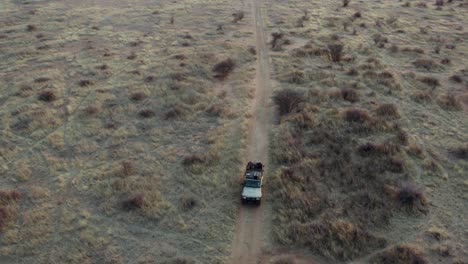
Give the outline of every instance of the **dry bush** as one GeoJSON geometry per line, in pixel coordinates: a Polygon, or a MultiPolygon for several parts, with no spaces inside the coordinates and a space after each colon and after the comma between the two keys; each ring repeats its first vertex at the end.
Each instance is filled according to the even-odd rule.
{"type": "Polygon", "coordinates": [[[6,207],[0,206],[0,232],[4,230],[10,221],[14,218],[14,214],[11,209],[10,207],[4,206],[6,207]]]}
{"type": "Polygon", "coordinates": [[[290,43],[290,41],[289,40],[284,38],[284,34],[280,32],[274,32],[270,35],[272,36],[271,45],[272,50],[277,51],[281,51],[283,45],[290,43]]]}
{"type": "Polygon", "coordinates": [[[356,91],[352,89],[341,89],[341,94],[342,98],[346,101],[352,102],[353,103],[359,101],[359,93],[356,91]]]}
{"type": "Polygon", "coordinates": [[[342,53],[344,46],[344,45],[339,43],[336,43],[332,44],[328,44],[327,46],[329,53],[330,60],[333,62],[340,62],[342,58],[342,53]]]}
{"type": "Polygon", "coordinates": [[[401,206],[414,211],[418,210],[419,211],[424,211],[427,204],[425,196],[422,190],[418,187],[412,183],[408,182],[405,182],[400,184],[396,194],[397,200],[401,206]]]}
{"type": "Polygon", "coordinates": [[[149,109],[143,109],[138,112],[138,115],[143,118],[150,118],[155,116],[155,112],[153,110],[149,109]]]}
{"type": "Polygon", "coordinates": [[[381,116],[392,117],[396,118],[400,117],[400,115],[397,106],[394,104],[381,104],[376,110],[377,115],[381,116]]]}
{"type": "Polygon", "coordinates": [[[452,155],[459,159],[463,159],[468,160],[468,144],[464,145],[466,146],[461,146],[451,149],[450,151],[452,155]]]}
{"type": "Polygon", "coordinates": [[[89,116],[93,116],[99,113],[99,108],[95,106],[88,106],[84,109],[84,113],[89,116]]]}
{"type": "Polygon", "coordinates": [[[46,77],[41,77],[37,78],[33,81],[36,83],[42,83],[50,81],[50,78],[46,77]]]}
{"type": "Polygon", "coordinates": [[[57,98],[54,92],[49,90],[44,90],[39,93],[37,99],[41,101],[47,102],[51,102],[56,100],[57,98]]]}
{"type": "Polygon", "coordinates": [[[371,259],[370,263],[375,264],[425,264],[429,263],[421,249],[413,245],[407,244],[401,244],[394,247],[376,255],[376,256],[371,259]]]}
{"type": "Polygon", "coordinates": [[[182,117],[184,114],[185,116],[185,109],[179,105],[177,104],[171,107],[165,112],[164,117],[165,120],[174,119],[182,117]]]}
{"type": "Polygon", "coordinates": [[[136,93],[132,93],[129,97],[132,101],[141,101],[147,97],[145,93],[141,92],[134,92],[136,93]]]}
{"type": "Polygon", "coordinates": [[[180,203],[182,208],[184,211],[188,211],[191,210],[197,206],[198,206],[199,202],[197,198],[193,195],[183,195],[180,199],[180,203]]]}
{"type": "Polygon", "coordinates": [[[457,83],[462,83],[463,81],[462,77],[458,75],[453,75],[448,79],[451,81],[457,83]]]}
{"type": "Polygon", "coordinates": [[[16,190],[10,190],[6,191],[4,190],[0,190],[0,204],[7,204],[11,202],[15,202],[19,201],[22,196],[20,192],[16,190]]]}
{"type": "Polygon", "coordinates": [[[417,68],[423,68],[427,70],[432,70],[438,67],[438,65],[434,60],[430,59],[419,59],[412,62],[412,64],[417,68]]]}
{"type": "Polygon", "coordinates": [[[37,26],[29,24],[29,25],[26,26],[26,31],[30,32],[35,31],[37,30],[37,26]]]}
{"type": "Polygon", "coordinates": [[[144,82],[147,83],[151,83],[155,81],[156,79],[156,77],[152,76],[148,76],[144,78],[144,82]]]}
{"type": "Polygon", "coordinates": [[[194,153],[195,154],[190,154],[185,156],[182,161],[182,164],[185,166],[191,166],[197,164],[202,164],[206,162],[207,162],[208,158],[206,155],[194,153]]]}
{"type": "Polygon", "coordinates": [[[129,210],[140,209],[144,207],[145,205],[145,198],[143,194],[132,194],[134,195],[130,195],[129,198],[125,199],[122,203],[122,205],[125,210],[129,210]]]}
{"type": "Polygon", "coordinates": [[[412,94],[411,95],[411,99],[419,103],[431,102],[432,100],[432,93],[428,91],[417,91],[412,94]]]}
{"type": "Polygon", "coordinates": [[[84,79],[85,80],[80,80],[78,83],[79,86],[81,87],[85,87],[90,86],[94,84],[94,82],[90,80],[84,79]]]}
{"type": "Polygon", "coordinates": [[[343,0],[343,7],[347,7],[349,4],[351,0],[343,0]]]}
{"type": "Polygon", "coordinates": [[[358,109],[354,108],[356,109],[349,109],[345,110],[344,115],[344,119],[349,122],[363,123],[372,120],[371,116],[369,114],[366,110],[358,109]]]}
{"type": "Polygon", "coordinates": [[[442,95],[438,98],[437,102],[442,108],[446,110],[457,111],[462,110],[463,108],[462,104],[458,98],[452,93],[449,93],[442,95]]]}
{"type": "Polygon", "coordinates": [[[435,3],[436,6],[440,7],[444,5],[444,0],[436,0],[435,3]]]}
{"type": "Polygon", "coordinates": [[[233,21],[231,22],[236,23],[240,21],[244,18],[244,12],[242,11],[238,11],[232,14],[233,17],[233,21]]]}
{"type": "Polygon", "coordinates": [[[215,74],[214,77],[218,79],[225,79],[233,70],[235,66],[235,64],[233,60],[229,58],[227,59],[222,61],[216,64],[212,69],[215,74]]]}
{"type": "Polygon", "coordinates": [[[433,88],[434,88],[441,85],[440,84],[439,80],[434,77],[428,76],[426,76],[418,78],[419,81],[433,88]]]}
{"type": "Polygon", "coordinates": [[[226,116],[224,115],[228,114],[228,111],[226,103],[215,103],[209,107],[206,111],[209,114],[219,117],[226,116]]]}
{"type": "Polygon", "coordinates": [[[279,115],[282,116],[286,115],[290,113],[301,103],[305,101],[305,96],[303,92],[298,91],[288,88],[279,91],[275,93],[273,97],[273,101],[276,105],[278,109],[279,115]]]}
{"type": "Polygon", "coordinates": [[[124,161],[122,162],[121,163],[121,171],[122,175],[126,177],[131,175],[134,174],[135,170],[135,167],[133,162],[131,161],[124,161]]]}

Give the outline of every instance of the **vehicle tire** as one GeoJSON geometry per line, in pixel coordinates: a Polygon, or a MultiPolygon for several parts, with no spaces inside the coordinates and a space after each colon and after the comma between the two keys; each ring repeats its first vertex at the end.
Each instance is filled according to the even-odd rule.
{"type": "Polygon", "coordinates": [[[261,205],[261,200],[259,200],[255,203],[259,206],[261,205]]]}

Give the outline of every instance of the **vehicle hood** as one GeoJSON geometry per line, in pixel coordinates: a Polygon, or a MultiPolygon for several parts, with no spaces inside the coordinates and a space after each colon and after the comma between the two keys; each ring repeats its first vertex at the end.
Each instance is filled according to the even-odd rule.
{"type": "Polygon", "coordinates": [[[251,198],[260,198],[262,195],[261,188],[244,187],[242,192],[242,196],[248,197],[251,198]]]}

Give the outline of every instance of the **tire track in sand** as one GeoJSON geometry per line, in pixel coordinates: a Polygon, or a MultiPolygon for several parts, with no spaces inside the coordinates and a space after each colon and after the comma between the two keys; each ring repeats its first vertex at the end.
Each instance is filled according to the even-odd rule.
{"type": "MultiPolygon", "coordinates": [[[[273,109],[270,103],[270,98],[272,93],[270,84],[269,57],[260,6],[260,0],[253,0],[251,7],[253,16],[255,37],[257,56],[257,62],[255,84],[255,93],[252,118],[249,131],[248,159],[254,161],[260,161],[267,165],[268,157],[268,137],[271,124],[273,109]]],[[[232,248],[232,264],[255,264],[259,262],[262,254],[264,220],[263,213],[266,207],[262,206],[256,206],[242,205],[239,210],[236,226],[236,230],[232,248]]],[[[267,179],[267,169],[266,174],[267,179]]]]}

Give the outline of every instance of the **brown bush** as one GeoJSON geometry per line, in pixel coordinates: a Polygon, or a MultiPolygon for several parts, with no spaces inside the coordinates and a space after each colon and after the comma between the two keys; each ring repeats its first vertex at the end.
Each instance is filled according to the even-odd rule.
{"type": "Polygon", "coordinates": [[[131,161],[123,161],[121,164],[121,171],[123,176],[129,176],[135,173],[135,167],[133,162],[131,161]]]}
{"type": "Polygon", "coordinates": [[[356,91],[352,89],[341,89],[341,95],[344,100],[348,101],[353,103],[359,101],[359,93],[356,91]]]}
{"type": "Polygon", "coordinates": [[[182,163],[185,166],[190,166],[196,164],[202,164],[206,162],[207,160],[207,156],[200,154],[189,154],[183,158],[182,163]]]}
{"type": "Polygon", "coordinates": [[[461,77],[458,75],[453,75],[448,79],[451,81],[457,83],[462,83],[463,81],[462,77],[461,77]]]}
{"type": "Polygon", "coordinates": [[[278,51],[281,50],[282,46],[281,40],[283,39],[284,35],[283,33],[275,32],[274,31],[271,35],[272,37],[271,46],[272,50],[278,51]]]}
{"type": "Polygon", "coordinates": [[[193,195],[184,195],[180,198],[180,202],[183,210],[187,211],[191,210],[197,206],[198,204],[199,203],[197,198],[193,195]]]}
{"type": "Polygon", "coordinates": [[[152,76],[148,76],[144,78],[144,82],[147,83],[151,83],[155,81],[156,79],[156,77],[152,76]]]}
{"type": "Polygon", "coordinates": [[[394,104],[381,104],[376,110],[377,115],[381,116],[392,117],[396,118],[400,117],[400,115],[397,106],[394,104]]]}
{"type": "Polygon", "coordinates": [[[81,87],[85,87],[90,86],[94,84],[94,82],[90,80],[84,79],[85,80],[80,80],[78,83],[79,86],[81,87]]]}
{"type": "Polygon", "coordinates": [[[29,24],[29,25],[26,26],[26,31],[30,32],[38,30],[36,29],[38,28],[34,25],[29,24]]]}
{"type": "Polygon", "coordinates": [[[140,101],[146,98],[147,97],[145,93],[141,92],[134,92],[136,93],[132,93],[129,97],[132,101],[140,101]]]}
{"type": "Polygon", "coordinates": [[[184,115],[185,114],[185,110],[180,106],[179,105],[175,105],[170,108],[170,109],[166,111],[164,115],[164,119],[166,120],[178,118],[184,115]]]}
{"type": "Polygon", "coordinates": [[[4,191],[6,190],[0,190],[0,203],[6,203],[15,202],[19,200],[22,196],[20,192],[16,190],[10,190],[4,191]]]}
{"type": "Polygon", "coordinates": [[[439,80],[433,77],[428,76],[424,76],[419,78],[419,81],[429,86],[434,88],[440,85],[440,84],[439,80]]]}
{"type": "Polygon", "coordinates": [[[344,46],[345,45],[338,43],[334,43],[336,44],[328,44],[327,46],[329,53],[330,60],[333,62],[340,62],[342,58],[342,54],[344,46]]]}
{"type": "Polygon", "coordinates": [[[410,182],[403,182],[405,183],[401,183],[397,191],[397,200],[401,206],[413,210],[419,210],[423,209],[426,204],[426,199],[421,189],[412,183],[410,182]]]}
{"type": "Polygon", "coordinates": [[[139,111],[138,115],[143,118],[150,118],[155,116],[155,112],[153,110],[149,109],[144,109],[139,111]]]}
{"type": "Polygon", "coordinates": [[[240,21],[244,18],[244,12],[242,11],[238,11],[232,14],[233,17],[233,21],[231,22],[236,23],[240,21]]]}
{"type": "Polygon", "coordinates": [[[368,112],[364,110],[360,109],[346,109],[344,113],[344,119],[349,122],[363,123],[371,120],[371,118],[368,112]]]}
{"type": "Polygon", "coordinates": [[[463,108],[462,104],[459,98],[458,98],[452,93],[446,93],[448,94],[441,95],[438,99],[437,101],[440,106],[444,109],[454,111],[462,110],[463,108]]]}
{"type": "Polygon", "coordinates": [[[278,109],[279,115],[282,116],[290,113],[301,103],[305,101],[305,98],[304,93],[288,88],[277,91],[273,97],[273,101],[276,105],[278,109]]]}
{"type": "Polygon", "coordinates": [[[215,74],[214,77],[218,79],[225,79],[233,70],[235,66],[235,64],[233,60],[229,58],[227,59],[222,61],[216,64],[212,69],[215,74]]]}
{"type": "Polygon", "coordinates": [[[411,63],[417,68],[423,68],[427,70],[431,70],[437,68],[438,66],[438,64],[434,61],[431,59],[419,59],[411,63]]]}
{"type": "Polygon", "coordinates": [[[375,264],[425,264],[429,263],[424,254],[420,249],[412,245],[406,244],[401,244],[376,255],[376,256],[371,259],[370,263],[375,264]]]}
{"type": "Polygon", "coordinates": [[[347,7],[349,4],[351,0],[343,0],[343,7],[347,7]]]}
{"type": "Polygon", "coordinates": [[[56,100],[57,99],[55,93],[52,91],[48,90],[44,90],[39,93],[37,99],[46,102],[51,102],[56,100]]]}
{"type": "Polygon", "coordinates": [[[144,195],[142,194],[133,194],[127,199],[123,201],[123,205],[122,203],[124,209],[129,210],[139,209],[143,207],[144,207],[145,203],[144,195]]]}
{"type": "Polygon", "coordinates": [[[46,77],[41,77],[37,78],[33,81],[36,83],[42,83],[50,81],[50,78],[46,77]]]}
{"type": "Polygon", "coordinates": [[[95,106],[89,106],[84,109],[84,113],[89,116],[93,116],[97,114],[98,112],[99,114],[99,108],[95,106]]]}
{"type": "Polygon", "coordinates": [[[436,0],[435,3],[436,6],[440,7],[444,5],[444,0],[436,0]]]}
{"type": "Polygon", "coordinates": [[[462,146],[451,149],[450,151],[456,158],[463,159],[467,160],[468,158],[468,144],[464,145],[466,146],[462,146]]]}

